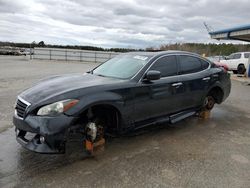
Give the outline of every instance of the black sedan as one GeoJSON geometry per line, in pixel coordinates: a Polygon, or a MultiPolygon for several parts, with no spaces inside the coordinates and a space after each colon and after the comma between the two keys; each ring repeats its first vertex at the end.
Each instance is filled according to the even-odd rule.
{"type": "Polygon", "coordinates": [[[224,69],[218,67],[213,63],[199,55],[187,52],[175,51],[168,51],[164,52],[140,52],[126,53],[118,56],[102,64],[91,71],[83,74],[78,74],[59,76],[43,80],[20,94],[17,98],[13,120],[16,130],[16,136],[17,140],[21,145],[30,150],[41,153],[61,153],[65,152],[65,145],[71,132],[75,132],[82,133],[83,137],[94,142],[107,133],[117,134],[121,134],[141,128],[146,126],[164,122],[169,123],[174,123],[189,116],[191,116],[204,109],[211,110],[215,103],[221,104],[229,95],[231,87],[230,76],[224,69]]]}

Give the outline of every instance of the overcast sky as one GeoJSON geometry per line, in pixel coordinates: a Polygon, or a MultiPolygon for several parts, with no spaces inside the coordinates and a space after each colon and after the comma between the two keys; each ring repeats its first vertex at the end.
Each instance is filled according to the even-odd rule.
{"type": "Polygon", "coordinates": [[[123,47],[136,48],[155,47],[163,44],[179,42],[217,42],[210,39],[203,25],[204,21],[211,25],[215,30],[230,27],[250,24],[250,12],[249,10],[250,4],[249,0],[240,0],[236,1],[230,0],[148,0],[0,0],[0,41],[24,42],[28,43],[34,41],[38,42],[43,40],[45,43],[69,45],[89,45],[105,47],[123,47]]]}

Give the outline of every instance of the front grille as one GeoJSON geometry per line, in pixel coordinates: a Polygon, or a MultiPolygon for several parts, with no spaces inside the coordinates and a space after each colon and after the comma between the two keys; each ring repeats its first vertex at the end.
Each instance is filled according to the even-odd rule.
{"type": "Polygon", "coordinates": [[[16,105],[15,110],[16,108],[16,115],[21,118],[24,118],[25,112],[26,108],[27,109],[28,106],[29,105],[23,102],[19,99],[18,98],[16,105]]]}

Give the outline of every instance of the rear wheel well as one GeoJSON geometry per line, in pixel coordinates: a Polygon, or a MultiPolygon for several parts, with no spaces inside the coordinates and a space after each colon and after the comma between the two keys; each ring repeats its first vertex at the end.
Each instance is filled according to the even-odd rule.
{"type": "Polygon", "coordinates": [[[207,96],[212,96],[215,100],[216,103],[220,104],[223,100],[224,93],[222,89],[219,87],[217,86],[213,88],[209,91],[207,96]]]}

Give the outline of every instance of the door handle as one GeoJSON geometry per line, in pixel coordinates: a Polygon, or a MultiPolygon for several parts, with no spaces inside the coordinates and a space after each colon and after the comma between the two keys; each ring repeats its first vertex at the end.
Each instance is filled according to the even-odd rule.
{"type": "Polygon", "coordinates": [[[177,82],[179,83],[173,83],[172,86],[175,87],[183,85],[183,83],[181,82],[177,82]]]}
{"type": "Polygon", "coordinates": [[[220,76],[217,74],[213,74],[212,77],[214,78],[218,78],[220,76]]]}
{"type": "Polygon", "coordinates": [[[206,77],[201,80],[205,81],[210,80],[212,78],[208,77],[206,77]]]}

